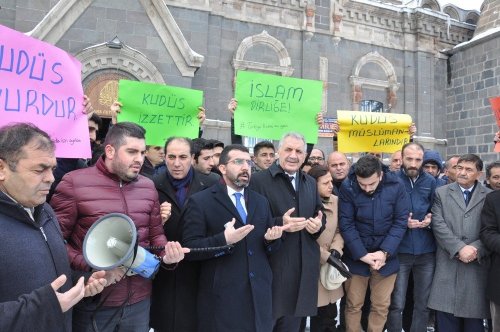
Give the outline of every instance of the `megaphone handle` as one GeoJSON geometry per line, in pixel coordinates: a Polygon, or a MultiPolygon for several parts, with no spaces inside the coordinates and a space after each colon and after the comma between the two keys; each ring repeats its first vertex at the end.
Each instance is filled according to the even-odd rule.
{"type": "Polygon", "coordinates": [[[190,249],[190,253],[195,252],[204,252],[222,250],[231,249],[235,246],[231,245],[223,245],[225,246],[209,247],[192,248],[188,248],[190,249]]]}
{"type": "MultiPolygon", "coordinates": [[[[234,247],[233,245],[223,245],[225,246],[209,247],[193,248],[189,248],[190,252],[202,252],[215,251],[219,250],[230,249],[234,247]]],[[[153,251],[160,251],[164,249],[164,247],[160,246],[147,246],[142,248],[153,251]]]]}

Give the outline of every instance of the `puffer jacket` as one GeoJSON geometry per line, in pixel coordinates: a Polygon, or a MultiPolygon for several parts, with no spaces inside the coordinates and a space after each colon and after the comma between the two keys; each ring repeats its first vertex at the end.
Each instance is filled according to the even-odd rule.
{"type": "MultiPolygon", "coordinates": [[[[82,248],[85,235],[96,220],[109,213],[122,213],[130,217],[136,225],[138,241],[140,246],[164,246],[166,242],[162,226],[157,192],[152,181],[140,175],[134,181],[125,182],[107,170],[103,158],[100,158],[94,167],[86,168],[74,171],[65,175],[56,190],[51,202],[60,224],[64,238],[67,242],[67,248],[71,266],[76,270],[86,271],[90,270],[83,257],[82,248]]],[[[133,304],[148,298],[151,292],[151,281],[139,276],[134,276],[125,278],[121,281],[104,289],[101,296],[106,299],[105,306],[121,306],[126,300],[128,304],[133,304]]]]}
{"type": "Polygon", "coordinates": [[[407,227],[409,199],[403,184],[394,173],[390,172],[387,167],[384,167],[383,177],[375,192],[370,196],[365,194],[360,187],[352,166],[347,179],[341,185],[339,195],[339,223],[342,236],[344,240],[344,252],[343,259],[352,273],[363,276],[370,276],[370,266],[359,259],[369,253],[381,250],[386,251],[389,255],[385,265],[379,271],[381,275],[386,276],[395,273],[399,270],[399,264],[396,253],[407,227]]]}
{"type": "MultiPolygon", "coordinates": [[[[436,179],[431,175],[425,172],[421,171],[418,177],[413,184],[411,180],[402,169],[396,173],[404,184],[410,199],[409,212],[412,213],[412,219],[423,220],[426,214],[431,212],[432,205],[434,201],[434,195],[436,187],[436,179]]],[[[416,255],[435,252],[436,250],[436,245],[432,229],[430,228],[408,228],[398,250],[401,253],[416,255]]]]}

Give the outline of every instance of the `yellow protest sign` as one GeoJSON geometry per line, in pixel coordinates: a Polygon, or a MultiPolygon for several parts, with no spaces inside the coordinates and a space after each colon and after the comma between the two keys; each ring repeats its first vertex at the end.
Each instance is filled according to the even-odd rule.
{"type": "Polygon", "coordinates": [[[392,153],[401,149],[403,145],[409,142],[410,136],[408,131],[413,119],[407,114],[406,114],[344,111],[338,111],[337,114],[340,130],[338,134],[338,150],[345,153],[360,152],[381,152],[392,153]]]}

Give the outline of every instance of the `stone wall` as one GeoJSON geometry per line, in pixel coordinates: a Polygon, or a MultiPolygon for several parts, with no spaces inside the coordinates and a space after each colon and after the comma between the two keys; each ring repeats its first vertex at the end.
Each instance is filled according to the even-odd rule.
{"type": "Polygon", "coordinates": [[[451,53],[450,64],[451,81],[447,88],[446,107],[447,121],[446,136],[448,140],[447,154],[455,154],[474,153],[480,155],[485,162],[490,162],[498,159],[498,154],[493,151],[493,137],[498,128],[488,98],[500,96],[500,88],[498,78],[500,74],[500,31],[483,38],[457,48],[451,53]]]}
{"type": "MultiPolygon", "coordinates": [[[[356,110],[359,102],[354,92],[358,86],[361,98],[375,98],[382,102],[389,111],[410,114],[418,125],[418,139],[427,146],[444,152],[443,139],[449,138],[446,107],[451,89],[447,89],[447,56],[439,51],[471,38],[474,27],[460,22],[447,20],[444,14],[427,10],[353,0],[254,0],[250,1],[176,0],[165,1],[149,0],[65,0],[66,4],[73,3],[75,8],[70,8],[53,22],[45,22],[41,29],[37,25],[49,12],[62,3],[55,0],[4,0],[0,12],[0,23],[24,32],[37,28],[36,34],[73,54],[81,54],[83,50],[107,42],[116,36],[126,45],[129,53],[136,52],[149,60],[148,72],[156,71],[167,84],[205,90],[205,105],[208,111],[205,131],[207,135],[229,142],[227,103],[233,95],[233,81],[236,67],[249,60],[269,72],[277,72],[294,77],[321,80],[325,82],[324,106],[328,116],[336,117],[336,110],[356,110]],[[249,37],[267,38],[271,44],[254,43],[243,59],[235,59],[239,48],[249,37]],[[56,24],[52,31],[60,30],[45,38],[41,30],[50,30],[50,24],[56,24]],[[174,20],[158,17],[160,8],[174,20]]],[[[329,152],[332,148],[331,139],[321,138],[318,146],[329,152]]],[[[108,49],[106,56],[119,58],[124,50],[108,49]]],[[[453,71],[461,72],[459,65],[452,64],[453,71]]]]}

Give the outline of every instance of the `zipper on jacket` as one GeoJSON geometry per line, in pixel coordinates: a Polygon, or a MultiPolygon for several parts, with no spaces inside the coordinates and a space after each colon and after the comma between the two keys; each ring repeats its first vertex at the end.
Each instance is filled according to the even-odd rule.
{"type": "Polygon", "coordinates": [[[124,185],[122,180],[120,179],[119,185],[121,197],[122,202],[125,212],[125,213],[127,216],[129,215],[128,206],[125,196],[125,195],[123,191],[124,185]]]}
{"type": "Polygon", "coordinates": [[[42,226],[39,227],[39,228],[46,242],[47,242],[47,237],[42,226]]]}

